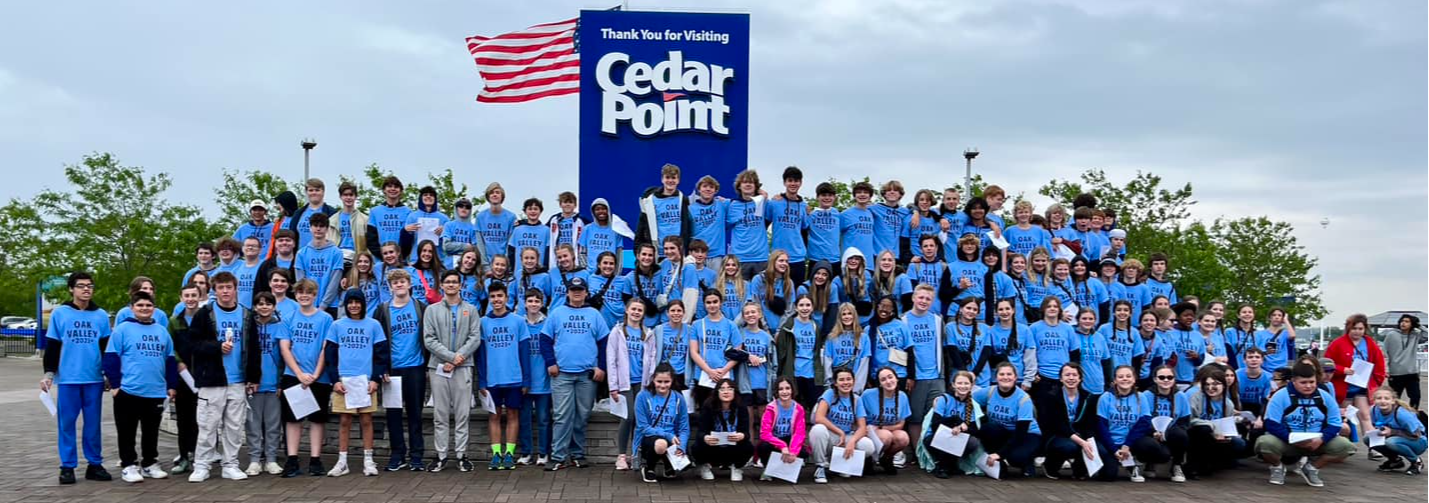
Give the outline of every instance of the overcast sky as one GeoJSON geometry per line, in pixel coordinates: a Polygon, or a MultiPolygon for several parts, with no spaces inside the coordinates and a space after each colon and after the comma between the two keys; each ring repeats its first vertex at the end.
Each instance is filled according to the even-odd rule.
{"type": "MultiPolygon", "coordinates": [[[[1195,187],[1197,218],[1264,214],[1296,225],[1297,238],[1321,259],[1332,316],[1426,307],[1428,161],[1426,155],[1426,9],[1423,1],[1308,0],[728,1],[636,2],[632,9],[701,9],[752,13],[750,164],[772,180],[785,165],[798,164],[811,178],[898,178],[910,187],[940,187],[961,182],[963,146],[977,146],[984,152],[974,167],[990,181],[1029,194],[1051,177],[1068,178],[1094,166],[1123,181],[1140,168],[1195,187]]],[[[615,6],[609,2],[32,2],[10,6],[0,42],[0,190],[0,198],[29,197],[46,187],[63,188],[62,167],[90,152],[114,152],[123,162],[174,176],[173,200],[210,208],[221,169],[261,169],[301,178],[301,137],[316,137],[313,174],[331,180],[374,162],[411,180],[448,167],[476,191],[496,178],[517,198],[576,187],[576,96],[519,105],[479,105],[473,100],[482,84],[462,39],[578,16],[579,9],[615,6]]]]}

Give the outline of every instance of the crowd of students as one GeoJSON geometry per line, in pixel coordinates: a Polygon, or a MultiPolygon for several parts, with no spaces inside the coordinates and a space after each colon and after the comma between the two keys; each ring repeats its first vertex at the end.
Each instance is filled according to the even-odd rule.
{"type": "Polygon", "coordinates": [[[706,175],[692,195],[680,193],[681,171],[667,164],[660,185],[645,191],[633,231],[601,198],[590,203],[591,222],[580,216],[575,194],[558,195],[559,212],[542,222],[543,201],[527,198],[518,213],[505,208],[506,191],[493,182],[478,215],[464,198],[445,216],[431,187],[421,188],[415,208],[402,203],[403,183],[393,176],[383,182],[384,204],[362,211],[350,183],[338,187],[342,207],[327,206],[323,181],[307,180],[305,205],[286,192],[274,198],[275,219],[266,201],[252,201],[251,220],[215,243],[201,243],[171,312],[157,308],[154,281],[140,276],[129,285],[129,303],[112,318],[92,301],[95,281],[83,271],[68,275],[69,300],[51,314],[41,387],[58,402],[60,483],[75,482],[77,419],[82,415],[87,480],[110,480],[102,462],[99,418],[103,392],[112,393],[123,480],[131,483],[186,472],[191,483],[208,480],[216,462],[223,478],[303,475],[302,436],[307,433],[307,475],[349,474],[350,429],[360,425],[363,475],[378,476],[372,416],[385,407],[390,471],[470,471],[468,416],[477,405],[489,412],[490,471],[540,464],[548,471],[587,466],[586,426],[597,401],[621,419],[615,470],[636,470],[647,483],[678,476],[687,464],[705,480],[724,469],[737,482],[745,469],[810,462],[814,483],[827,483],[835,464],[864,463],[863,474],[917,466],[939,477],[979,475],[1145,481],[1161,470],[1175,483],[1264,462],[1275,485],[1290,471],[1319,488],[1320,469],[1350,457],[1360,444],[1386,459],[1380,470],[1420,474],[1426,439],[1412,350],[1422,331],[1407,315],[1382,351],[1362,314],[1351,316],[1323,359],[1297,353],[1294,329],[1284,310],[1271,308],[1262,325],[1254,305],[1235,306],[1178,295],[1164,254],[1128,259],[1126,234],[1092,196],[1079,196],[1071,213],[1055,204],[1039,216],[1028,202],[1015,203],[1010,224],[999,215],[1007,195],[995,185],[964,202],[958,190],[918,190],[908,205],[900,182],[852,185],[853,206],[839,210],[833,186],[821,183],[812,202],[800,196],[803,174],[795,167],[782,172],[783,190],[769,195],[752,169],[735,177],[735,199],[717,197],[721,183],[706,175]],[[162,413],[171,402],[178,427],[178,455],[169,472],[160,467],[156,436],[162,413]],[[331,469],[320,458],[331,415],[337,415],[338,457],[331,469]],[[424,446],[422,410],[433,408],[434,446],[424,446]],[[1367,361],[1373,370],[1364,388],[1345,380],[1367,361]],[[625,239],[633,240],[633,263],[624,264],[625,239]],[[1398,402],[1401,389],[1417,403],[1398,402]],[[249,464],[239,468],[245,442],[249,464]]]}

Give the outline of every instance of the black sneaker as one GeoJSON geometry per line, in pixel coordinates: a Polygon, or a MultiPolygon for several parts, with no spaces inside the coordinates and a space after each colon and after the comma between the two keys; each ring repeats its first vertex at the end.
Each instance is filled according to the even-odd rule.
{"type": "Polygon", "coordinates": [[[1386,461],[1377,467],[1379,472],[1390,472],[1399,470],[1404,468],[1406,465],[1402,457],[1398,457],[1386,461]]]}
{"type": "Polygon", "coordinates": [[[571,461],[571,466],[577,468],[587,468],[592,465],[584,458],[576,458],[571,461]]]}
{"type": "Polygon", "coordinates": [[[436,473],[440,472],[445,469],[445,466],[447,462],[447,458],[441,457],[443,458],[437,458],[433,463],[428,469],[429,472],[436,473]]]}
{"type": "Polygon", "coordinates": [[[897,469],[893,462],[892,456],[889,456],[879,460],[879,464],[882,469],[883,473],[889,475],[897,475],[897,469]]]}
{"type": "Polygon", "coordinates": [[[464,455],[458,459],[458,468],[460,472],[469,472],[473,470],[473,465],[464,455]]]}
{"type": "Polygon", "coordinates": [[[1417,458],[1410,462],[1409,466],[1404,473],[1412,476],[1421,474],[1423,470],[1423,463],[1421,459],[1417,458]]]}
{"type": "Polygon", "coordinates": [[[410,465],[401,457],[391,457],[385,471],[392,472],[400,471],[410,465]]]}
{"type": "Polygon", "coordinates": [[[327,473],[325,468],[320,458],[311,458],[309,464],[309,468],[308,472],[310,476],[319,477],[324,477],[327,473]]]}
{"type": "Polygon", "coordinates": [[[650,483],[656,483],[658,480],[656,475],[653,470],[647,467],[641,470],[642,478],[643,482],[650,483]]]}
{"type": "Polygon", "coordinates": [[[936,468],[935,467],[934,476],[940,479],[947,479],[951,477],[948,471],[940,466],[936,468]]]}
{"type": "Polygon", "coordinates": [[[102,465],[91,464],[87,466],[85,478],[86,480],[97,481],[111,481],[112,477],[105,469],[102,465]]]}
{"type": "Polygon", "coordinates": [[[427,468],[421,459],[414,459],[410,464],[410,471],[415,472],[426,472],[427,468]]]}
{"type": "Polygon", "coordinates": [[[73,468],[60,468],[59,479],[59,484],[66,485],[75,484],[76,480],[73,468]]]}
{"type": "Polygon", "coordinates": [[[284,466],[284,470],[281,475],[281,478],[292,478],[300,476],[302,472],[300,464],[296,456],[288,456],[284,466]]]}
{"type": "Polygon", "coordinates": [[[560,461],[550,460],[545,464],[545,471],[554,472],[565,468],[565,463],[560,461]]]}

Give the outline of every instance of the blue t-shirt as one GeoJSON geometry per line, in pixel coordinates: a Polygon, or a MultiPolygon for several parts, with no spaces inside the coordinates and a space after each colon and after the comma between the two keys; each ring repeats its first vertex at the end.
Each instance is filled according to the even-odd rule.
{"type": "MultiPolygon", "coordinates": [[[[745,351],[751,355],[760,357],[768,360],[772,345],[771,334],[762,330],[745,330],[741,331],[741,338],[745,351]]],[[[767,361],[763,364],[758,366],[748,365],[747,369],[750,381],[748,386],[753,390],[766,390],[768,386],[768,369],[771,363],[767,361]]]]}
{"type": "Polygon", "coordinates": [[[776,413],[774,419],[774,423],[771,432],[776,438],[785,439],[791,438],[793,433],[794,417],[798,407],[797,403],[791,403],[790,407],[785,408],[776,401],[774,403],[776,413]]]}
{"type": "Polygon", "coordinates": [[[246,262],[240,261],[231,270],[232,274],[237,278],[237,302],[243,307],[251,309],[252,305],[252,299],[254,292],[258,271],[261,266],[262,262],[258,262],[249,267],[246,262]]]}
{"type": "Polygon", "coordinates": [[[932,312],[919,316],[910,311],[904,314],[903,319],[908,331],[911,342],[911,349],[915,358],[915,369],[913,378],[917,380],[940,379],[939,359],[942,351],[939,335],[941,328],[942,318],[932,312]]]}
{"type": "Polygon", "coordinates": [[[877,256],[877,249],[875,243],[875,216],[871,209],[854,206],[844,210],[840,214],[840,230],[843,249],[854,248],[858,249],[865,258],[866,268],[871,271],[876,263],[872,258],[877,256]]]}
{"type": "Polygon", "coordinates": [[[277,302],[275,310],[279,317],[285,324],[289,323],[300,309],[301,307],[296,301],[290,298],[285,297],[277,302]]]}
{"type": "Polygon", "coordinates": [[[573,215],[567,216],[563,214],[558,214],[552,217],[554,224],[556,233],[554,245],[569,244],[574,247],[577,243],[575,233],[576,220],[579,219],[579,215],[573,215]]]}
{"type": "Polygon", "coordinates": [[[625,304],[622,297],[627,289],[624,277],[607,278],[598,274],[593,274],[588,277],[588,284],[589,295],[593,297],[598,295],[604,300],[600,311],[608,326],[615,325],[623,316],[625,304]],[[613,283],[607,288],[607,283],[613,283]]]}
{"type": "Polygon", "coordinates": [[[268,323],[259,322],[256,328],[260,350],[261,376],[258,380],[259,392],[276,392],[283,363],[277,341],[287,337],[289,327],[279,319],[271,319],[268,323]]]}
{"type": "MultiPolygon", "coordinates": [[[[641,297],[655,303],[659,296],[664,290],[666,284],[663,279],[658,269],[652,274],[646,275],[633,270],[625,275],[620,285],[625,287],[624,294],[629,295],[632,302],[639,302],[641,297]]],[[[653,313],[647,312],[644,322],[646,326],[654,326],[660,322],[660,313],[653,313]]]]}
{"type": "Polygon", "coordinates": [[[1027,433],[1041,435],[1040,427],[1035,417],[1034,406],[1029,396],[1020,388],[1014,388],[1011,394],[1005,397],[998,393],[996,385],[974,391],[973,396],[986,413],[986,421],[990,424],[997,424],[1008,431],[1015,430],[1018,422],[1023,421],[1031,421],[1027,433]]]}
{"type": "Polygon", "coordinates": [[[919,242],[922,236],[938,236],[941,232],[939,216],[931,211],[924,215],[920,216],[918,225],[915,229],[912,224],[912,217],[918,210],[912,210],[908,213],[907,220],[907,224],[902,227],[902,237],[909,238],[910,242],[910,247],[914,255],[919,255],[919,242]]]}
{"type": "Polygon", "coordinates": [[[1282,326],[1278,333],[1268,329],[1262,329],[1258,334],[1258,339],[1265,341],[1265,355],[1263,367],[1267,372],[1273,372],[1288,365],[1290,360],[1295,353],[1294,342],[1288,329],[1282,326]]]}
{"type": "MultiPolygon", "coordinates": [[[[117,328],[122,323],[129,321],[136,321],[137,319],[133,314],[129,306],[125,306],[118,311],[115,315],[115,321],[114,328],[117,328]]],[[[152,318],[155,323],[163,327],[168,327],[169,323],[169,316],[161,309],[155,308],[152,318]]]]}
{"type": "Polygon", "coordinates": [[[424,366],[423,348],[423,336],[418,321],[417,303],[410,298],[407,303],[400,307],[388,304],[389,342],[392,368],[411,368],[424,366]]]}
{"type": "Polygon", "coordinates": [[[689,209],[692,219],[692,239],[701,239],[709,246],[708,258],[718,258],[726,255],[726,220],[728,201],[715,198],[708,204],[692,199],[689,204],[689,209]]]}
{"type": "Polygon", "coordinates": [[[598,367],[599,348],[596,344],[602,344],[611,330],[599,312],[588,306],[573,308],[567,305],[552,308],[542,332],[543,336],[549,336],[552,340],[555,362],[561,372],[572,373],[585,372],[598,367]]]}
{"type": "Polygon", "coordinates": [[[524,300],[527,292],[531,290],[538,290],[543,294],[547,306],[554,305],[549,301],[553,299],[550,274],[545,272],[529,273],[525,271],[518,270],[514,279],[508,286],[508,294],[510,301],[514,306],[515,313],[521,316],[525,315],[527,311],[524,300]]]}
{"type": "Polygon", "coordinates": [[[902,390],[896,391],[896,396],[891,398],[882,396],[881,389],[876,387],[865,390],[860,396],[860,404],[869,425],[878,426],[887,426],[896,424],[907,419],[911,416],[911,410],[907,396],[902,390]]]}
{"type": "Polygon", "coordinates": [[[620,259],[623,237],[615,232],[611,227],[593,223],[584,226],[580,236],[579,249],[585,254],[584,261],[592,268],[598,264],[598,257],[605,252],[610,252],[620,259]]]}
{"type": "Polygon", "coordinates": [[[337,373],[339,377],[350,377],[365,375],[371,379],[376,377],[373,366],[373,348],[375,344],[386,341],[381,325],[368,317],[358,320],[345,317],[333,322],[329,327],[326,338],[327,343],[339,344],[337,373]]]}
{"type": "Polygon", "coordinates": [[[659,190],[656,195],[651,196],[656,215],[656,228],[659,239],[651,239],[657,243],[667,236],[680,236],[683,216],[681,208],[682,202],[685,198],[682,194],[677,193],[667,197],[658,197],[659,190]]]}
{"type": "MultiPolygon", "coordinates": [[[[440,238],[443,243],[462,243],[468,245],[475,245],[478,241],[478,233],[476,225],[473,221],[454,219],[447,223],[443,228],[443,232],[440,238]]],[[[460,253],[451,257],[452,261],[451,267],[455,268],[460,265],[454,261],[459,260],[460,253]]]]}
{"type": "Polygon", "coordinates": [[[1112,391],[1107,391],[1101,395],[1097,403],[1097,413],[1108,432],[1110,438],[1116,445],[1107,447],[1114,449],[1127,443],[1127,436],[1135,424],[1145,415],[1141,400],[1135,392],[1124,396],[1118,396],[1112,391]]]}
{"type": "Polygon", "coordinates": [[[808,234],[807,245],[808,257],[813,260],[822,260],[834,264],[838,263],[841,257],[840,239],[841,235],[841,215],[838,209],[813,209],[807,217],[808,234]]]}
{"type": "Polygon", "coordinates": [[[477,227],[487,253],[488,257],[500,254],[506,254],[511,233],[517,219],[515,213],[503,209],[500,214],[496,214],[489,208],[478,213],[475,218],[477,227]]]}
{"type": "MultiPolygon", "coordinates": [[[[410,211],[407,216],[404,226],[420,223],[420,219],[436,219],[440,228],[442,228],[442,236],[446,235],[446,226],[450,221],[449,217],[439,211],[425,211],[419,207],[410,211]]],[[[412,263],[417,263],[420,242],[414,241],[408,259],[412,263]]],[[[438,235],[437,242],[432,243],[436,245],[436,260],[440,261],[444,260],[445,254],[442,250],[440,241],[442,237],[438,235]]],[[[415,232],[413,238],[416,238],[415,232]]]]}
{"type": "Polygon", "coordinates": [[[165,328],[157,323],[141,323],[136,321],[121,324],[114,329],[105,351],[118,355],[120,362],[121,381],[120,390],[130,395],[148,398],[163,398],[167,396],[166,370],[167,358],[173,355],[172,339],[165,328]]]}
{"type": "Polygon", "coordinates": [[[351,214],[344,211],[341,211],[333,216],[336,220],[335,226],[338,228],[338,247],[344,250],[355,250],[355,244],[352,231],[351,218],[351,214]]]}
{"type": "Polygon", "coordinates": [[[783,199],[766,201],[764,207],[765,213],[764,218],[769,223],[771,238],[771,248],[786,251],[789,255],[790,263],[804,261],[808,256],[803,233],[808,227],[806,202],[802,200],[794,201],[783,199]]]}
{"type": "MultiPolygon", "coordinates": [[[[859,361],[870,356],[870,346],[867,333],[860,334],[857,338],[850,332],[845,332],[836,336],[831,334],[826,338],[824,346],[824,356],[830,360],[830,368],[847,367],[856,372],[859,361]]],[[[832,382],[833,377],[831,374],[828,378],[832,382]]]]}
{"type": "Polygon", "coordinates": [[[1173,306],[1180,301],[1171,282],[1164,282],[1148,277],[1144,283],[1147,289],[1148,301],[1145,303],[1150,304],[1150,299],[1154,299],[1157,296],[1165,296],[1173,306]]]}
{"type": "Polygon", "coordinates": [[[828,404],[827,419],[846,434],[853,434],[857,419],[866,419],[866,414],[859,399],[855,396],[847,396],[839,397],[834,389],[826,389],[819,400],[828,404]]]}
{"type": "Polygon", "coordinates": [[[1040,226],[1034,224],[1024,230],[1015,225],[1003,229],[1003,238],[1009,242],[1008,252],[1026,256],[1035,248],[1040,247],[1052,251],[1051,234],[1040,226]]]}
{"type": "Polygon", "coordinates": [[[400,205],[393,207],[384,204],[373,207],[369,212],[369,224],[375,226],[378,232],[379,242],[383,244],[390,242],[395,243],[400,242],[400,237],[406,223],[408,215],[412,212],[411,208],[404,205],[400,205]]]}
{"type": "MultiPolygon", "coordinates": [[[[315,208],[305,202],[302,202],[302,212],[298,217],[295,225],[298,237],[296,244],[297,248],[300,249],[307,246],[313,237],[310,224],[311,217],[316,214],[323,213],[326,208],[321,205],[315,208]]],[[[291,228],[289,222],[285,221],[284,227],[291,228]]]]}
{"type": "MultiPolygon", "coordinates": [[[[279,336],[280,340],[290,340],[290,351],[302,372],[313,373],[318,363],[323,356],[323,347],[324,341],[333,322],[333,318],[321,309],[310,315],[306,315],[299,311],[294,312],[292,317],[286,321],[289,329],[286,339],[279,336]]],[[[329,373],[325,372],[317,378],[317,382],[330,383],[329,373]]],[[[284,375],[296,376],[290,368],[285,368],[284,375]]]]}
{"type": "Polygon", "coordinates": [[[676,329],[673,324],[667,323],[658,328],[661,339],[662,354],[659,361],[663,363],[668,363],[673,367],[675,375],[684,376],[687,372],[687,367],[689,347],[689,327],[683,325],[676,329]]]}
{"type": "Polygon", "coordinates": [[[1112,358],[1105,337],[1099,332],[1093,332],[1089,334],[1082,334],[1078,332],[1076,336],[1080,353],[1080,361],[1083,377],[1082,387],[1094,394],[1099,394],[1105,391],[1106,383],[1105,375],[1103,371],[1103,362],[1112,358]]]}
{"type": "MultiPolygon", "coordinates": [[[[567,303],[567,293],[569,282],[576,278],[580,278],[589,282],[590,274],[588,270],[584,269],[579,269],[574,271],[552,271],[547,274],[547,281],[549,285],[549,294],[547,305],[563,305],[567,303]]],[[[524,305],[524,294],[521,301],[524,305]]]]}
{"type": "Polygon", "coordinates": [[[527,321],[527,329],[529,338],[523,345],[526,349],[523,357],[527,359],[526,373],[526,381],[528,389],[527,394],[545,395],[551,393],[550,378],[541,351],[541,331],[545,329],[544,317],[533,324],[527,321]]]}
{"type": "MultiPolygon", "coordinates": [[[[258,239],[260,243],[260,250],[267,251],[269,246],[274,222],[266,221],[261,225],[254,225],[252,221],[248,221],[239,226],[232,235],[233,239],[241,243],[250,237],[254,237],[258,239]]],[[[184,282],[187,283],[187,275],[184,282]]]]}
{"type": "Polygon", "coordinates": [[[1149,379],[1155,367],[1169,362],[1177,350],[1177,342],[1171,337],[1169,332],[1156,331],[1150,341],[1138,332],[1137,338],[1141,340],[1145,351],[1145,360],[1141,368],[1139,379],[1149,379]],[[1159,358],[1161,363],[1152,363],[1159,358]]]}
{"type": "Polygon", "coordinates": [[[794,377],[814,379],[816,366],[814,351],[818,336],[817,328],[813,321],[805,322],[795,319],[790,327],[795,339],[794,353],[794,377]]]}
{"type": "Polygon", "coordinates": [[[321,249],[305,246],[296,255],[294,266],[296,275],[294,280],[310,279],[317,283],[319,297],[317,301],[319,306],[336,306],[340,299],[340,279],[343,269],[344,262],[342,250],[329,242],[321,249]]]}
{"type": "Polygon", "coordinates": [[[484,359],[478,386],[484,388],[522,385],[526,378],[521,364],[522,352],[530,340],[529,327],[525,318],[508,312],[500,317],[488,315],[481,319],[481,349],[484,359]]]}
{"type": "MultiPolygon", "coordinates": [[[[869,209],[875,214],[874,237],[874,247],[877,252],[892,251],[896,257],[900,254],[899,237],[903,234],[902,230],[906,225],[907,219],[910,215],[910,211],[906,207],[890,206],[884,203],[871,204],[869,209]]],[[[877,255],[865,255],[872,257],[877,255]]]]}
{"type": "Polygon", "coordinates": [[[1169,396],[1156,395],[1153,389],[1141,392],[1141,402],[1142,408],[1149,415],[1153,417],[1168,417],[1175,419],[1189,416],[1191,412],[1189,401],[1186,394],[1180,391],[1175,391],[1169,396]]]}
{"type": "Polygon", "coordinates": [[[1132,365],[1134,358],[1145,354],[1145,349],[1143,341],[1135,329],[1116,329],[1114,323],[1105,323],[1097,331],[1106,343],[1106,347],[1110,354],[1113,368],[1125,365],[1132,365]]]}
{"type": "Polygon", "coordinates": [[[1072,326],[1065,323],[1059,323],[1054,326],[1049,325],[1044,321],[1039,321],[1028,327],[1029,339],[1029,346],[1034,349],[1038,365],[1038,374],[1045,379],[1058,380],[1061,366],[1069,361],[1071,351],[1080,347],[1072,326]]]}
{"type": "Polygon", "coordinates": [[[1246,367],[1236,371],[1236,383],[1239,389],[1239,397],[1242,405],[1259,405],[1265,403],[1272,385],[1272,373],[1262,370],[1258,378],[1249,377],[1246,367]]]}
{"type": "MultiPolygon", "coordinates": [[[[909,263],[907,273],[912,287],[925,284],[931,286],[936,289],[940,287],[944,277],[948,275],[948,265],[940,260],[932,262],[909,263]]],[[[931,311],[935,313],[945,313],[942,303],[938,296],[934,295],[931,311]]],[[[981,296],[983,292],[979,291],[975,292],[964,292],[973,295],[981,296]]],[[[953,278],[948,278],[954,283],[956,287],[956,282],[953,278]]]]}
{"type": "Polygon", "coordinates": [[[52,311],[49,327],[45,333],[47,338],[61,341],[62,345],[55,382],[59,384],[86,384],[103,382],[101,375],[102,356],[100,352],[100,340],[109,337],[111,332],[108,313],[102,309],[79,310],[67,304],[56,308],[52,311]]]}
{"type": "MultiPolygon", "coordinates": [[[[700,354],[710,369],[717,369],[729,363],[724,353],[727,348],[738,347],[742,344],[742,333],[729,318],[722,318],[717,321],[704,318],[692,322],[692,335],[698,338],[700,354]]],[[[701,369],[695,368],[696,376],[704,375],[701,369]]]]}
{"type": "Polygon", "coordinates": [[[522,251],[527,248],[534,248],[538,253],[541,266],[546,266],[548,261],[548,251],[550,244],[550,229],[539,222],[533,223],[523,220],[518,222],[511,230],[509,242],[510,256],[519,270],[520,259],[522,251]]]}
{"type": "Polygon", "coordinates": [[[648,334],[654,335],[650,330],[642,325],[641,327],[633,328],[622,324],[625,339],[629,380],[632,388],[638,388],[643,381],[644,338],[648,334]]]}
{"type": "Polygon", "coordinates": [[[244,352],[247,346],[243,338],[245,334],[244,317],[245,310],[237,305],[232,311],[225,310],[214,302],[211,312],[217,328],[217,336],[219,344],[229,339],[233,344],[233,350],[221,356],[228,384],[239,384],[246,383],[244,362],[246,358],[244,352]]]}
{"type": "Polygon", "coordinates": [[[743,263],[767,261],[769,254],[769,244],[766,221],[762,205],[752,200],[731,200],[727,210],[726,221],[730,228],[729,248],[728,254],[736,257],[743,263]]]}
{"type": "Polygon", "coordinates": [[[1316,390],[1320,398],[1319,402],[1325,406],[1325,411],[1320,410],[1313,396],[1305,397],[1295,391],[1293,385],[1288,385],[1273,394],[1265,408],[1265,421],[1277,423],[1292,433],[1314,432],[1321,433],[1328,429],[1334,430],[1337,434],[1343,424],[1340,408],[1336,404],[1334,393],[1321,389],[1316,390]]]}
{"type": "Polygon", "coordinates": [[[1395,404],[1389,413],[1384,412],[1377,406],[1371,406],[1371,414],[1372,424],[1377,428],[1387,427],[1394,430],[1400,430],[1421,436],[1425,435],[1425,427],[1416,414],[1410,410],[1397,404],[1395,404]]]}
{"type": "MultiPolygon", "coordinates": [[[[1000,323],[996,323],[986,328],[985,336],[980,338],[982,347],[991,347],[993,354],[1006,356],[1009,363],[1013,365],[1017,375],[1017,380],[1020,384],[1025,372],[1023,354],[1026,347],[1030,329],[1027,325],[1015,323],[1013,327],[1003,328],[1000,323]],[[1011,343],[1014,329],[1017,335],[1015,349],[1011,343]]],[[[991,365],[984,365],[983,370],[977,376],[975,384],[979,387],[990,386],[994,377],[995,367],[991,365]]]]}
{"type": "Polygon", "coordinates": [[[907,370],[905,365],[890,362],[890,349],[907,350],[912,346],[912,339],[908,332],[907,327],[901,319],[895,318],[872,329],[873,351],[871,357],[870,372],[875,372],[884,366],[892,368],[899,378],[907,378],[907,370]]]}

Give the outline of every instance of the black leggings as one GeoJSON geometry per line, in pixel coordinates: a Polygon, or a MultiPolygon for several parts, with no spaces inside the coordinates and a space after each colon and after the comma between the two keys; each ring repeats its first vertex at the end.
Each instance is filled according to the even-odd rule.
{"type": "MultiPolygon", "coordinates": [[[[924,436],[922,443],[929,455],[935,460],[937,467],[949,473],[958,473],[961,456],[956,456],[945,452],[932,446],[933,432],[927,432],[924,436]]],[[[969,436],[964,453],[975,452],[981,444],[976,436],[969,436]]],[[[936,424],[932,428],[936,430],[936,424]]]]}
{"type": "Polygon", "coordinates": [[[120,391],[113,399],[118,449],[123,467],[132,465],[149,466],[157,463],[159,426],[162,416],[163,398],[149,398],[136,396],[120,391]],[[135,449],[136,429],[142,434],[142,461],[135,449]]]}
{"type": "Polygon", "coordinates": [[[702,439],[692,439],[691,454],[694,462],[702,464],[708,464],[715,468],[736,467],[742,467],[750,460],[754,453],[754,448],[752,442],[747,438],[733,445],[712,446],[704,443],[702,439]]]}
{"type": "Polygon", "coordinates": [[[1158,441],[1151,433],[1137,439],[1130,444],[1132,454],[1140,463],[1149,465],[1171,463],[1178,465],[1184,463],[1187,446],[1189,442],[1189,436],[1184,426],[1174,425],[1168,427],[1164,435],[1165,441],[1158,441]]]}
{"type": "Polygon", "coordinates": [[[1025,474],[1031,474],[1035,471],[1034,459],[1039,453],[1042,442],[1041,434],[1027,433],[1018,441],[1014,442],[1014,431],[1003,427],[995,423],[989,423],[980,430],[980,436],[984,450],[990,454],[996,453],[1011,466],[1021,468],[1025,474]]]}
{"type": "Polygon", "coordinates": [[[1243,452],[1247,451],[1245,439],[1238,437],[1233,437],[1226,441],[1219,441],[1215,438],[1213,426],[1205,425],[1196,425],[1187,430],[1189,440],[1187,457],[1188,467],[1193,473],[1201,475],[1210,475],[1219,470],[1233,467],[1236,460],[1242,457],[1243,452]]]}
{"type": "Polygon", "coordinates": [[[185,384],[180,384],[175,389],[174,407],[176,412],[177,442],[181,456],[191,461],[193,460],[198,435],[197,414],[197,394],[185,384]]]}
{"type": "Polygon", "coordinates": [[[822,387],[817,384],[814,378],[795,377],[795,382],[797,386],[797,397],[796,401],[803,406],[806,411],[812,411],[818,400],[822,394],[822,387]]]}
{"type": "Polygon", "coordinates": [[[1114,480],[1120,465],[1113,453],[1100,443],[1096,445],[1099,457],[1103,462],[1103,466],[1100,471],[1095,474],[1088,474],[1081,447],[1069,437],[1050,437],[1046,443],[1044,450],[1045,459],[1043,465],[1044,471],[1055,474],[1059,472],[1064,462],[1070,459],[1073,463],[1073,474],[1077,477],[1088,477],[1093,475],[1102,480],[1114,480]]]}
{"type": "Polygon", "coordinates": [[[1407,374],[1401,375],[1390,376],[1388,382],[1390,386],[1394,391],[1397,397],[1401,392],[1407,393],[1411,407],[1419,411],[1421,396],[1421,392],[1418,374],[1407,374]]]}

